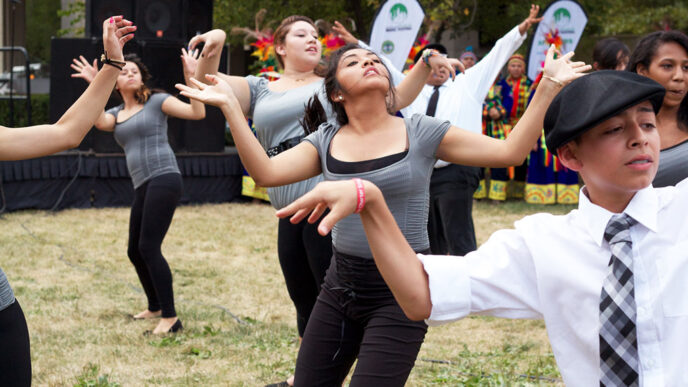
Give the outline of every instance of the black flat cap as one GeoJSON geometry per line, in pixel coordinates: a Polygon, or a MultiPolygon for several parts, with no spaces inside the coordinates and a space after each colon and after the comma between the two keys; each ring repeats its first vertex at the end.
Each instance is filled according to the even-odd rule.
{"type": "Polygon", "coordinates": [[[415,55],[413,63],[417,63],[425,49],[433,49],[437,50],[440,54],[445,54],[445,56],[448,52],[445,46],[439,43],[430,43],[423,47],[424,48],[420,50],[415,55]]]}
{"type": "Polygon", "coordinates": [[[593,127],[610,118],[639,103],[647,100],[651,103],[656,114],[661,107],[665,93],[664,87],[649,78],[627,71],[602,70],[591,73],[573,81],[564,87],[554,99],[546,112],[544,123],[545,137],[547,148],[555,154],[557,148],[574,139],[593,127]]]}

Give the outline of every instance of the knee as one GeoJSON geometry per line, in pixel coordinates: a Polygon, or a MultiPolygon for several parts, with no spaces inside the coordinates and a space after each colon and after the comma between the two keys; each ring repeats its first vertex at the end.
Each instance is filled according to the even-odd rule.
{"type": "Polygon", "coordinates": [[[148,260],[161,254],[161,247],[159,244],[149,241],[141,240],[138,245],[138,250],[139,256],[148,260]]]}

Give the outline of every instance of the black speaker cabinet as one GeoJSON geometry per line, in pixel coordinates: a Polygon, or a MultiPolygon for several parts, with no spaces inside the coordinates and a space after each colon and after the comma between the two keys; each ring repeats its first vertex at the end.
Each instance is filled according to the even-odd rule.
{"type": "Polygon", "coordinates": [[[211,0],[86,0],[86,37],[102,38],[102,22],[108,17],[114,15],[123,15],[128,19],[134,21],[137,26],[136,36],[145,39],[160,39],[178,41],[187,41],[196,34],[205,32],[212,29],[212,18],[213,4],[211,0]]]}
{"type": "MultiPolygon", "coordinates": [[[[82,55],[90,61],[102,54],[102,40],[83,38],[53,38],[51,42],[50,113],[51,122],[56,122],[79,97],[87,87],[87,83],[81,79],[71,77],[73,71],[70,67],[72,59],[82,55]]],[[[153,77],[148,83],[149,87],[178,96],[175,84],[184,82],[180,57],[182,44],[163,40],[146,40],[134,39],[126,44],[125,53],[136,53],[142,60],[153,77]]],[[[170,144],[175,152],[222,152],[224,148],[224,136],[225,120],[218,108],[206,107],[206,119],[195,121],[187,121],[168,117],[168,135],[170,144]]],[[[81,150],[92,150],[97,153],[123,153],[122,149],[116,142],[111,132],[104,132],[93,128],[78,147],[81,150]]],[[[113,93],[105,109],[121,104],[121,100],[116,92],[113,93]]],[[[227,72],[226,52],[227,46],[223,51],[220,67],[221,72],[227,72]]]]}

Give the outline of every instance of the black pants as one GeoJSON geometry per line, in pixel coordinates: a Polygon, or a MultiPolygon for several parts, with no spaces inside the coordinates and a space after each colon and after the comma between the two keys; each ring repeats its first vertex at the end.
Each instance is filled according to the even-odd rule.
{"type": "Polygon", "coordinates": [[[289,295],[295,306],[297,315],[297,324],[299,337],[303,337],[307,323],[323,282],[332,254],[330,234],[324,237],[317,233],[318,222],[310,225],[306,220],[296,224],[290,223],[288,218],[279,220],[278,231],[278,252],[279,260],[289,295]]]}
{"type": "Polygon", "coordinates": [[[349,386],[404,386],[428,330],[424,321],[414,322],[406,317],[379,273],[373,260],[349,256],[335,252],[322,289],[310,318],[298,356],[295,374],[295,386],[341,386],[353,363],[359,358],[349,386]]]}
{"type": "Polygon", "coordinates": [[[0,312],[0,386],[13,386],[22,387],[31,385],[31,367],[29,334],[24,314],[17,300],[13,304],[0,312]]]}
{"type": "Polygon", "coordinates": [[[480,168],[451,164],[445,167],[434,169],[431,180],[428,225],[428,232],[432,254],[442,255],[447,254],[463,256],[477,248],[472,213],[473,195],[478,186],[480,179],[480,168]]]}
{"type": "Polygon", "coordinates": [[[162,310],[162,317],[176,317],[175,311],[171,272],[168,264],[161,252],[161,246],[171,222],[182,192],[182,182],[181,175],[174,173],[168,173],[151,179],[136,189],[134,201],[131,210],[129,231],[128,255],[135,268],[148,300],[148,310],[153,311],[162,310]]]}

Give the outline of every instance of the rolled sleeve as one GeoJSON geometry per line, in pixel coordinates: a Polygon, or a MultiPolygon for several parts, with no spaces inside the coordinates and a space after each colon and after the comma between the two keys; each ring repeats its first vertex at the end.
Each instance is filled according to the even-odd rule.
{"type": "Polygon", "coordinates": [[[536,268],[526,242],[517,230],[501,230],[492,235],[479,249],[463,257],[447,256],[418,255],[428,276],[428,280],[432,305],[431,315],[427,321],[428,325],[438,325],[460,319],[470,314],[477,314],[508,318],[541,318],[536,268]]]}
{"type": "Polygon", "coordinates": [[[460,319],[468,315],[471,309],[471,293],[470,280],[464,259],[460,257],[448,256],[437,256],[418,254],[418,257],[422,263],[427,274],[432,305],[431,315],[426,321],[427,325],[434,326],[439,325],[460,319]]]}

